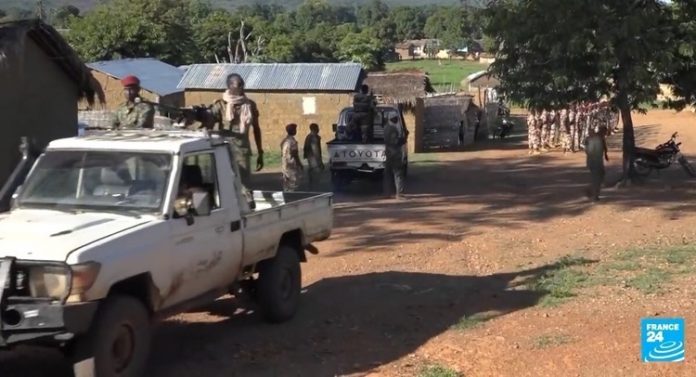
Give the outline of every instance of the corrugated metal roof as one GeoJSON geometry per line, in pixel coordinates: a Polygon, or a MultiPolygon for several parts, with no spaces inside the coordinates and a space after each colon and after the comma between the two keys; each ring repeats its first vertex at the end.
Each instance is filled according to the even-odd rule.
{"type": "Polygon", "coordinates": [[[127,59],[107,61],[95,62],[87,64],[89,68],[109,75],[116,78],[120,79],[128,75],[135,75],[140,79],[142,88],[159,95],[164,96],[182,91],[177,86],[186,71],[153,58],[137,58],[135,59],[127,59]]]}
{"type": "Polygon", "coordinates": [[[195,64],[190,66],[178,86],[179,89],[197,89],[220,90],[226,89],[226,77],[233,72],[239,74],[245,79],[245,89],[251,91],[273,90],[294,91],[352,91],[356,90],[362,78],[362,65],[355,63],[308,63],[286,64],[195,64]]]}

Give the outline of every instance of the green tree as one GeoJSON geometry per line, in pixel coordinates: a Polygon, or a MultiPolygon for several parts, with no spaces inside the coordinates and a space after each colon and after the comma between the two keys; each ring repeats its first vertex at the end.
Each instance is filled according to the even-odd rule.
{"type": "Polygon", "coordinates": [[[387,19],[389,15],[389,7],[381,0],[370,0],[370,2],[366,4],[359,7],[357,16],[357,20],[360,27],[370,27],[374,26],[383,20],[387,19]]]}
{"type": "Polygon", "coordinates": [[[225,10],[218,9],[213,11],[204,18],[197,21],[193,26],[193,37],[200,59],[206,62],[215,62],[220,60],[229,61],[228,46],[228,36],[231,32],[235,39],[238,38],[239,29],[242,21],[225,10]]]}
{"type": "Polygon", "coordinates": [[[51,22],[55,27],[60,28],[66,28],[70,22],[70,18],[74,17],[78,17],[80,14],[80,10],[76,7],[72,5],[67,5],[55,9],[51,18],[51,22]]]}
{"type": "Polygon", "coordinates": [[[673,11],[676,27],[675,40],[679,42],[674,45],[676,50],[674,52],[676,60],[674,70],[665,78],[664,82],[672,86],[674,93],[678,99],[670,103],[669,106],[680,110],[689,105],[696,105],[696,3],[688,0],[679,0],[673,2],[674,6],[673,11]]]}
{"type": "Polygon", "coordinates": [[[71,18],[68,40],[85,60],[97,60],[132,57],[156,57],[172,64],[182,64],[195,59],[192,55],[195,51],[190,33],[190,28],[187,22],[189,15],[188,1],[180,0],[115,0],[111,2],[100,5],[80,18],[71,18]]]}
{"type": "Polygon", "coordinates": [[[679,42],[675,38],[675,23],[668,5],[660,0],[588,0],[578,1],[548,0],[524,1],[503,0],[494,2],[487,12],[488,19],[487,34],[495,36],[496,60],[490,70],[501,79],[500,91],[510,99],[538,107],[556,108],[578,100],[597,100],[605,96],[610,98],[613,105],[620,110],[624,126],[623,139],[623,157],[624,179],[633,177],[633,154],[635,143],[631,110],[639,110],[642,103],[654,101],[659,90],[659,84],[666,74],[672,71],[679,42]]]}
{"type": "Polygon", "coordinates": [[[424,29],[425,35],[429,38],[440,39],[442,48],[453,50],[466,47],[470,45],[473,39],[474,30],[467,13],[462,7],[440,7],[436,12],[427,19],[424,29]]]}
{"type": "Polygon", "coordinates": [[[348,33],[339,44],[339,56],[341,60],[345,61],[360,62],[366,70],[377,70],[383,67],[385,50],[382,42],[364,31],[360,33],[348,33]]]}
{"type": "Polygon", "coordinates": [[[286,63],[294,62],[296,58],[296,49],[294,41],[288,36],[280,34],[273,37],[268,44],[264,52],[262,60],[267,62],[286,63]]]}
{"type": "Polygon", "coordinates": [[[305,31],[311,30],[316,25],[321,23],[336,24],[337,20],[336,19],[337,15],[333,7],[325,0],[306,0],[297,10],[295,13],[295,23],[300,30],[305,31]]]}
{"type": "Polygon", "coordinates": [[[400,41],[416,39],[420,39],[424,37],[424,30],[426,19],[423,14],[418,8],[412,7],[401,6],[393,9],[390,14],[389,19],[395,24],[395,38],[400,41]]]}

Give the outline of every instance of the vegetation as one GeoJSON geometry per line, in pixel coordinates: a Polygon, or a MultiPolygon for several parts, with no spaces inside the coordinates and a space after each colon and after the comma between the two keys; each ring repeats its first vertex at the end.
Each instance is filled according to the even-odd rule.
{"type": "Polygon", "coordinates": [[[427,37],[441,38],[443,48],[454,49],[466,48],[483,35],[477,20],[480,9],[455,2],[450,5],[404,6],[382,0],[369,0],[356,7],[340,1],[318,0],[305,0],[300,3],[285,3],[286,8],[275,3],[258,4],[231,9],[222,7],[226,3],[203,0],[109,0],[97,3],[82,12],[78,8],[59,1],[44,1],[35,7],[6,17],[15,18],[38,16],[60,28],[68,29],[67,38],[85,60],[90,61],[132,57],[152,56],[175,65],[211,62],[328,62],[351,61],[362,63],[368,70],[382,69],[389,51],[397,41],[427,37]]]}
{"type": "Polygon", "coordinates": [[[494,318],[496,316],[492,313],[477,313],[470,316],[466,316],[462,317],[458,323],[452,327],[458,330],[465,330],[469,329],[474,328],[494,318]]]}
{"type": "Polygon", "coordinates": [[[576,101],[594,101],[608,97],[616,108],[620,110],[624,125],[623,139],[624,179],[633,177],[632,165],[635,142],[631,111],[640,109],[641,103],[654,101],[659,91],[660,82],[672,80],[682,90],[676,93],[692,103],[695,74],[693,41],[696,33],[693,16],[696,11],[696,4],[690,0],[665,2],[660,0],[586,0],[582,1],[544,0],[530,2],[513,0],[496,0],[486,11],[488,22],[485,32],[495,37],[494,48],[497,52],[497,60],[490,68],[501,80],[501,93],[511,99],[534,107],[555,108],[576,101]]]}
{"type": "Polygon", "coordinates": [[[561,345],[570,343],[573,339],[564,334],[556,334],[554,335],[542,335],[534,339],[533,344],[535,349],[545,349],[559,346],[561,345]]]}
{"type": "Polygon", "coordinates": [[[461,375],[460,373],[450,368],[440,365],[430,365],[425,367],[419,372],[418,377],[460,377],[461,375]]]}
{"type": "Polygon", "coordinates": [[[447,91],[451,87],[455,89],[459,89],[460,83],[470,74],[486,69],[487,65],[476,62],[457,60],[407,60],[403,61],[386,64],[386,71],[392,71],[421,70],[428,73],[432,85],[438,91],[447,91]]]}

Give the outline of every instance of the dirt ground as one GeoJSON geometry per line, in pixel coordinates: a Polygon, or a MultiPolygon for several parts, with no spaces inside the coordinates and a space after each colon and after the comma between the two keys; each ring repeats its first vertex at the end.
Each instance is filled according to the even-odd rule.
{"type": "MultiPolygon", "coordinates": [[[[336,196],[335,229],[330,240],[317,245],[321,252],[302,267],[304,288],[301,308],[295,319],[283,325],[265,325],[252,310],[239,309],[233,300],[223,298],[210,307],[171,318],[158,327],[147,376],[424,376],[424,368],[433,364],[465,376],[696,376],[695,351],[688,346],[696,343],[696,277],[688,255],[678,260],[679,274],[644,275],[655,271],[649,262],[671,248],[696,245],[696,188],[677,165],[636,187],[604,189],[602,203],[592,205],[582,193],[588,179],[582,153],[564,156],[558,152],[528,157],[524,131],[512,138],[503,142],[484,142],[461,152],[431,155],[412,165],[408,185],[409,201],[382,200],[365,186],[336,196]],[[667,365],[641,363],[639,321],[646,316],[683,316],[687,323],[686,362],[667,365]],[[578,286],[573,296],[553,305],[545,305],[548,292],[529,282],[538,282],[561,268],[556,262],[565,255],[586,258],[579,269],[588,280],[604,278],[610,283],[578,286]],[[652,250],[622,259],[627,250],[652,250]],[[618,260],[643,265],[611,267],[618,260]]],[[[683,152],[696,164],[696,117],[693,113],[653,112],[635,117],[638,144],[651,147],[666,140],[672,132],[679,131],[683,152]]],[[[69,369],[53,351],[27,349],[0,355],[0,376],[70,376],[69,369]]],[[[607,180],[617,179],[620,173],[620,144],[613,138],[607,180]]],[[[269,172],[259,180],[273,186],[277,177],[269,172]]],[[[449,376],[432,372],[430,376],[449,376]]]]}

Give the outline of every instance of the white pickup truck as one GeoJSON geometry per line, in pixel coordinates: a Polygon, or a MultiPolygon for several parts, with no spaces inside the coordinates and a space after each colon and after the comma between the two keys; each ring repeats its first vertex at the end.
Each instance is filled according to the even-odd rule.
{"type": "Polygon", "coordinates": [[[311,243],[329,238],[333,221],[332,194],[254,192],[255,208],[250,210],[234,174],[229,148],[224,139],[202,132],[142,130],[101,132],[52,142],[36,162],[15,197],[12,210],[0,215],[0,349],[28,343],[59,347],[101,376],[141,376],[147,357],[153,321],[211,302],[229,292],[236,296],[251,291],[267,321],[285,322],[296,313],[301,291],[301,262],[307,261],[305,251],[317,252],[311,243]]]}
{"type": "MultiPolygon", "coordinates": [[[[373,123],[373,143],[364,143],[350,138],[347,132],[347,127],[353,116],[353,107],[348,107],[342,110],[337,123],[332,126],[336,137],[327,144],[333,191],[339,191],[356,179],[364,178],[373,179],[381,179],[384,170],[386,158],[385,147],[383,136],[386,123],[392,116],[398,116],[401,131],[408,137],[408,133],[401,110],[397,106],[381,105],[376,108],[373,123]]],[[[403,147],[406,165],[408,168],[408,147],[406,143],[403,147]]]]}

